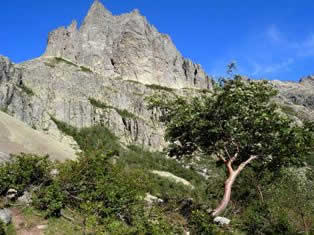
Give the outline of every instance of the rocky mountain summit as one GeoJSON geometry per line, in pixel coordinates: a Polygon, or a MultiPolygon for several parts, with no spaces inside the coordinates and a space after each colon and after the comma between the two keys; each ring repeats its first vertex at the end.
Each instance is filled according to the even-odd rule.
{"type": "Polygon", "coordinates": [[[152,149],[161,149],[165,144],[163,137],[163,128],[157,123],[158,112],[148,111],[144,98],[158,92],[170,96],[176,94],[192,95],[204,89],[211,90],[212,80],[208,77],[200,66],[183,57],[173,44],[169,36],[160,33],[136,10],[126,14],[115,16],[110,13],[100,2],[96,0],[91,7],[80,28],[74,20],[70,26],[57,29],[49,34],[47,49],[41,57],[19,64],[13,64],[8,58],[0,57],[0,106],[1,110],[22,121],[33,129],[40,130],[61,142],[71,145],[76,146],[72,138],[64,135],[58,128],[54,120],[58,120],[79,128],[100,124],[109,127],[126,144],[136,144],[148,147],[152,149]]]}
{"type": "Polygon", "coordinates": [[[203,70],[200,65],[196,64],[189,60],[184,58],[176,48],[168,35],[159,33],[156,28],[148,23],[145,17],[140,14],[138,10],[135,10],[130,13],[115,16],[110,13],[99,1],[95,1],[91,7],[81,27],[78,30],[76,21],[66,28],[62,27],[49,34],[48,45],[44,57],[61,57],[67,59],[73,63],[83,65],[95,72],[105,77],[121,78],[124,80],[131,80],[140,82],[146,84],[156,84],[173,88],[184,88],[188,87],[207,88],[211,87],[210,80],[203,70]]]}

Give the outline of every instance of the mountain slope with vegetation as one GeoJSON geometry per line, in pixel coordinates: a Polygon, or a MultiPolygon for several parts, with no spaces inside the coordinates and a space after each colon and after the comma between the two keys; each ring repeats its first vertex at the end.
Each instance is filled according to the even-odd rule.
{"type": "MultiPolygon", "coordinates": [[[[13,210],[13,225],[17,223],[17,211],[27,222],[15,227],[17,235],[21,229],[35,228],[43,223],[46,234],[297,234],[314,234],[314,170],[313,77],[309,76],[296,83],[258,81],[243,78],[238,75],[216,82],[206,75],[201,66],[183,57],[177,50],[167,35],[161,34],[137,11],[117,16],[113,15],[97,0],[93,3],[80,29],[74,21],[68,28],[62,27],[49,34],[46,52],[41,57],[15,65],[7,57],[0,57],[0,158],[0,216],[2,207],[13,210]],[[12,160],[7,156],[14,153],[12,160]]],[[[0,234],[12,234],[15,226],[0,224],[0,234]]],[[[234,66],[230,65],[227,73],[231,74],[234,66]]]]}

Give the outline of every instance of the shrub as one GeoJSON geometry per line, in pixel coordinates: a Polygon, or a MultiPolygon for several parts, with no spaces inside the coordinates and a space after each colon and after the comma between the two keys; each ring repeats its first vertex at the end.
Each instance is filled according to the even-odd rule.
{"type": "Polygon", "coordinates": [[[39,185],[46,181],[50,181],[50,177],[51,163],[48,159],[48,156],[40,157],[35,155],[27,154],[20,154],[22,155],[17,155],[13,161],[4,163],[0,167],[0,195],[4,195],[9,188],[13,188],[17,190],[19,195],[23,193],[29,186],[34,185],[39,185]]]}
{"type": "Polygon", "coordinates": [[[42,187],[37,191],[35,191],[33,198],[33,204],[35,208],[40,210],[44,210],[45,212],[46,217],[56,216],[60,216],[61,214],[61,210],[64,206],[65,196],[61,186],[57,183],[55,182],[50,185],[42,187]]]}
{"type": "Polygon", "coordinates": [[[161,86],[156,84],[148,84],[150,85],[145,85],[145,86],[154,90],[162,90],[168,92],[173,92],[173,89],[168,87],[161,86]]]}
{"type": "Polygon", "coordinates": [[[191,218],[189,222],[189,225],[194,234],[213,234],[213,230],[215,227],[215,226],[212,221],[213,221],[211,216],[207,212],[200,210],[194,210],[192,213],[191,218]]]}
{"type": "Polygon", "coordinates": [[[103,126],[99,125],[94,126],[80,129],[74,127],[64,122],[58,120],[53,117],[51,118],[57,126],[59,130],[67,135],[72,136],[79,146],[81,150],[87,153],[97,152],[102,153],[109,151],[115,152],[115,154],[118,154],[120,147],[118,142],[118,138],[107,128],[103,126]]]}
{"type": "Polygon", "coordinates": [[[90,104],[98,108],[105,109],[114,109],[122,118],[137,119],[139,118],[137,116],[130,112],[125,109],[120,109],[107,104],[93,98],[89,98],[90,104]]]}
{"type": "Polygon", "coordinates": [[[34,96],[35,94],[32,89],[23,84],[17,86],[20,88],[21,88],[22,91],[26,93],[26,94],[30,96],[34,96]]]}
{"type": "Polygon", "coordinates": [[[5,227],[2,221],[0,221],[0,235],[6,235],[5,228],[5,227]]]}

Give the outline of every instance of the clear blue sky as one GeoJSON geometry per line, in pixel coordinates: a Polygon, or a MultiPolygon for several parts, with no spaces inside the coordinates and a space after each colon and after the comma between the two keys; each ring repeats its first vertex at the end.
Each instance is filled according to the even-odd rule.
{"type": "MultiPolygon", "coordinates": [[[[265,78],[298,81],[300,77],[314,73],[314,0],[192,0],[101,0],[106,7],[114,14],[119,14],[128,12],[135,8],[139,9],[142,14],[146,16],[150,23],[156,26],[160,32],[169,34],[183,55],[202,65],[209,74],[217,76],[225,74],[225,68],[227,63],[233,60],[237,61],[239,73],[259,78],[265,78]]],[[[16,63],[39,56],[44,52],[48,33],[57,27],[70,24],[73,18],[81,22],[86,14],[93,0],[1,0],[0,29],[0,54],[7,56],[16,63]]]]}

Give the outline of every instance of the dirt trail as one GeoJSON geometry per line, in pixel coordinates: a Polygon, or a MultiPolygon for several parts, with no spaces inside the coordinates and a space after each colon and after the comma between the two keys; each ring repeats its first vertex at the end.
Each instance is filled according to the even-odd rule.
{"type": "Polygon", "coordinates": [[[15,228],[16,232],[17,235],[44,235],[44,231],[37,228],[38,225],[36,224],[28,224],[24,217],[19,210],[20,209],[14,208],[12,210],[12,222],[15,228]]]}

